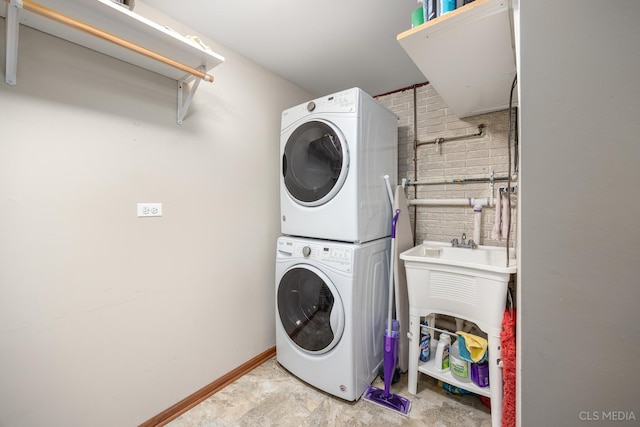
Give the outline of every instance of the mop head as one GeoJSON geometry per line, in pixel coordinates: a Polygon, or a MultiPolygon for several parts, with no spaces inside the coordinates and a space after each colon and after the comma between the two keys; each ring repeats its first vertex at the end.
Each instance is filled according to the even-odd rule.
{"type": "Polygon", "coordinates": [[[375,404],[394,411],[404,415],[408,415],[411,405],[411,401],[401,396],[390,393],[390,387],[392,382],[392,378],[396,370],[397,361],[396,352],[398,344],[399,324],[399,320],[388,320],[389,325],[385,331],[384,342],[383,367],[384,371],[384,390],[370,385],[364,395],[364,399],[375,404]],[[391,325],[391,331],[388,330],[391,325]]]}
{"type": "Polygon", "coordinates": [[[411,407],[411,401],[401,396],[391,393],[386,392],[386,391],[373,386],[370,386],[365,393],[363,397],[366,400],[382,407],[396,412],[401,414],[407,416],[411,407]]]}
{"type": "Polygon", "coordinates": [[[503,330],[500,335],[503,366],[503,382],[504,380],[503,393],[502,426],[507,427],[516,427],[516,354],[515,331],[515,320],[516,314],[515,309],[512,314],[509,310],[505,310],[502,324],[503,330]]]}

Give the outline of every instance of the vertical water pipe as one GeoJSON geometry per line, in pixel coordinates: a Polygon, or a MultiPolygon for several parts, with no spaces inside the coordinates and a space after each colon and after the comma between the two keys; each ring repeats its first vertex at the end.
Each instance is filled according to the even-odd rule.
{"type": "MultiPolygon", "coordinates": [[[[513,102],[513,93],[517,83],[517,72],[513,80],[510,93],[509,102],[509,118],[508,125],[509,125],[507,142],[508,154],[508,172],[507,179],[508,177],[507,186],[507,210],[510,215],[511,205],[511,171],[512,173],[511,164],[511,145],[512,123],[513,112],[512,108],[513,102]]],[[[510,219],[506,225],[507,229],[506,238],[506,267],[509,267],[510,261],[510,249],[509,251],[510,240],[511,222],[510,219]]]]}
{"type": "MultiPolygon", "coordinates": [[[[414,136],[413,145],[413,177],[414,181],[418,181],[418,154],[417,150],[418,146],[418,139],[417,134],[418,130],[417,117],[417,89],[418,85],[414,83],[413,88],[413,132],[414,136]]],[[[417,239],[417,215],[418,213],[417,206],[413,206],[413,243],[415,247],[417,239]]],[[[414,191],[413,198],[417,200],[417,186],[414,186],[414,191]]]]}
{"type": "Polygon", "coordinates": [[[473,238],[474,242],[478,245],[480,245],[481,228],[482,208],[482,204],[474,204],[474,219],[473,238]]]}

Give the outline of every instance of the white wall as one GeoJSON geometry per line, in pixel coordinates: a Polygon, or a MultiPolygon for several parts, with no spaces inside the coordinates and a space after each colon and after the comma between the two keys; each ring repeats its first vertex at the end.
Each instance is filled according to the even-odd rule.
{"type": "MultiPolygon", "coordinates": [[[[228,61],[212,71],[217,81],[201,84],[183,126],[176,123],[176,82],[22,26],[20,40],[17,87],[0,83],[0,404],[0,427],[137,425],[274,345],[274,249],[279,230],[278,168],[280,112],[314,96],[216,44],[210,45],[228,61]],[[136,218],[136,202],[163,202],[163,218],[136,218]]],[[[0,30],[4,37],[4,20],[0,20],[0,30]]],[[[5,56],[3,36],[0,57],[5,56]]]]}
{"type": "Polygon", "coordinates": [[[595,0],[544,1],[522,0],[520,4],[521,58],[520,86],[522,167],[521,172],[521,267],[519,271],[521,299],[521,426],[638,425],[640,418],[640,403],[637,390],[640,379],[639,359],[640,315],[640,230],[637,217],[639,211],[640,157],[640,42],[640,1],[630,0],[603,3],[595,0]]]}

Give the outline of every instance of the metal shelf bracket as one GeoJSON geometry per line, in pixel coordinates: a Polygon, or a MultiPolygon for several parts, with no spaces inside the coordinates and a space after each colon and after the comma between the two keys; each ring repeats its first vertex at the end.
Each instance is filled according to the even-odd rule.
{"type": "Polygon", "coordinates": [[[6,62],[5,83],[12,85],[16,85],[17,65],[18,40],[19,30],[19,9],[23,8],[22,0],[9,0],[6,4],[5,17],[6,15],[6,62]]]}
{"type": "MultiPolygon", "coordinates": [[[[188,111],[194,94],[202,80],[191,75],[188,75],[177,81],[178,87],[177,120],[178,124],[183,124],[184,119],[188,111]]],[[[203,72],[206,67],[201,66],[197,68],[203,72]]]]}

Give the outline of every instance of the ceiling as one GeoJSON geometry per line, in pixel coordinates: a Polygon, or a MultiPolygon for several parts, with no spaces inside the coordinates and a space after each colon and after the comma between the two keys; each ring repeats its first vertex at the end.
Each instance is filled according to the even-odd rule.
{"type": "Polygon", "coordinates": [[[322,96],[355,86],[374,96],[427,81],[396,40],[397,35],[411,27],[411,12],[418,7],[417,0],[271,0],[267,1],[243,0],[144,0],[144,3],[172,17],[201,34],[229,48],[318,96],[322,96]]]}

